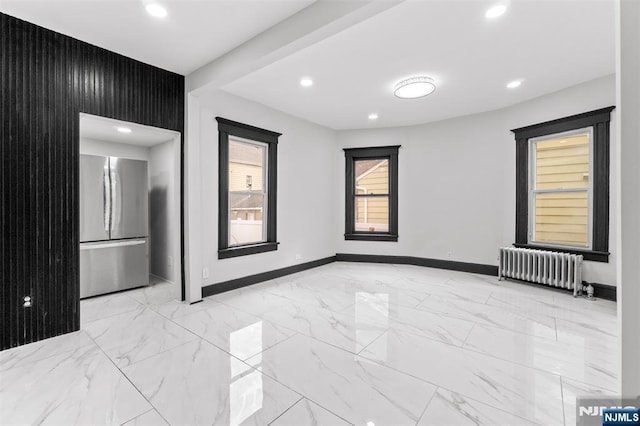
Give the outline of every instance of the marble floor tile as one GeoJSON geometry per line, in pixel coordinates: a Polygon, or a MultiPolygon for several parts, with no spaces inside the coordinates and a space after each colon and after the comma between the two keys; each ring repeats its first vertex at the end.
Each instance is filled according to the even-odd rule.
{"type": "Polygon", "coordinates": [[[408,280],[412,278],[421,278],[428,280],[440,275],[441,270],[421,270],[417,267],[409,265],[395,265],[368,263],[348,263],[338,262],[336,266],[330,265],[332,270],[336,271],[343,276],[352,279],[364,281],[373,281],[378,280],[390,283],[400,278],[404,278],[408,280]]]}
{"type": "Polygon", "coordinates": [[[303,398],[292,407],[274,421],[270,426],[347,426],[352,424],[305,398],[303,398]]]}
{"type": "Polygon", "coordinates": [[[533,302],[540,305],[542,309],[547,309],[551,315],[555,316],[559,313],[572,312],[583,314],[595,313],[606,317],[615,318],[617,315],[617,307],[616,302],[597,298],[591,300],[583,295],[574,297],[571,291],[563,291],[551,289],[544,285],[529,285],[521,284],[518,288],[514,282],[514,286],[505,287],[503,291],[496,292],[492,294],[492,298],[506,303],[513,306],[522,306],[526,307],[533,302]],[[516,291],[520,287],[526,287],[526,294],[524,295],[516,291]]]}
{"type": "Polygon", "coordinates": [[[337,292],[330,288],[323,288],[319,287],[311,288],[296,286],[290,286],[282,287],[283,286],[268,290],[269,293],[288,299],[289,303],[294,302],[306,304],[318,308],[326,309],[338,312],[353,304],[353,301],[349,295],[341,292],[337,292]]]}
{"type": "Polygon", "coordinates": [[[506,410],[517,416],[546,425],[563,425],[562,395],[559,377],[507,361],[497,359],[461,348],[391,329],[361,352],[361,356],[406,373],[494,407],[506,410]]]}
{"type": "Polygon", "coordinates": [[[310,337],[338,347],[356,354],[382,334],[387,328],[382,321],[371,321],[351,315],[333,312],[327,309],[316,308],[292,302],[278,309],[270,311],[264,314],[263,318],[272,322],[296,331],[310,337]]]}
{"type": "Polygon", "coordinates": [[[156,305],[180,299],[180,291],[179,287],[171,283],[165,282],[157,282],[145,287],[139,288],[126,292],[127,295],[142,304],[147,305],[156,305]]]}
{"type": "Polygon", "coordinates": [[[269,321],[267,317],[260,318],[221,303],[217,303],[204,310],[174,319],[175,323],[187,329],[221,349],[244,361],[296,333],[290,329],[269,321]]]}
{"type": "Polygon", "coordinates": [[[152,286],[81,301],[81,331],[0,352],[0,424],[79,424],[156,425],[209,424],[235,426],[266,425],[410,425],[414,426],[470,424],[568,426],[575,424],[575,399],[579,396],[608,394],[617,388],[618,337],[615,302],[574,298],[567,292],[507,280],[497,281],[497,277],[406,265],[337,262],[207,298],[201,303],[189,306],[178,301],[176,287],[158,280],[152,286]]]}
{"type": "Polygon", "coordinates": [[[401,280],[407,284],[410,284],[417,291],[421,291],[421,289],[427,288],[432,285],[442,285],[456,276],[455,271],[433,268],[427,268],[419,266],[409,265],[390,265],[394,268],[397,279],[401,280]]]}
{"type": "Polygon", "coordinates": [[[534,298],[526,298],[515,294],[493,293],[487,302],[488,305],[494,306],[513,311],[517,311],[531,318],[537,318],[541,316],[553,317],[559,319],[592,325],[607,330],[616,330],[617,324],[617,314],[615,310],[611,311],[610,305],[615,302],[603,301],[591,301],[582,297],[575,298],[567,295],[571,300],[566,298],[557,296],[554,300],[542,300],[534,298]]]}
{"type": "Polygon", "coordinates": [[[561,379],[562,385],[564,406],[565,424],[567,426],[571,426],[576,425],[576,402],[578,397],[591,397],[598,398],[608,396],[613,396],[618,395],[618,393],[595,386],[591,385],[586,385],[582,383],[562,377],[561,379]]]}
{"type": "Polygon", "coordinates": [[[112,317],[92,322],[86,325],[84,329],[115,363],[121,368],[166,350],[178,346],[198,337],[153,311],[142,306],[139,309],[112,317]]]}
{"type": "Polygon", "coordinates": [[[439,387],[417,426],[501,426],[533,426],[537,424],[517,416],[447,390],[439,387]]]}
{"type": "Polygon", "coordinates": [[[0,424],[7,425],[30,424],[77,425],[120,425],[152,408],[145,399],[120,372],[97,346],[84,346],[72,351],[50,357],[2,372],[0,383],[0,424]]]}
{"type": "Polygon", "coordinates": [[[334,283],[329,291],[335,292],[340,294],[344,294],[345,300],[350,300],[353,306],[360,294],[375,294],[384,295],[383,297],[388,300],[389,304],[403,306],[413,308],[422,302],[429,294],[404,288],[399,288],[391,284],[386,283],[382,281],[374,281],[366,282],[353,280],[348,282],[334,283]]]}
{"type": "Polygon", "coordinates": [[[394,304],[387,294],[358,293],[355,305],[346,309],[342,312],[351,316],[357,324],[368,325],[369,328],[374,327],[381,329],[394,328],[400,330],[418,334],[447,343],[459,346],[463,344],[474,324],[473,322],[431,313],[423,310],[414,309],[394,304]]]}
{"type": "Polygon", "coordinates": [[[265,374],[292,389],[351,423],[364,426],[369,422],[379,425],[415,425],[435,390],[435,386],[337,348],[302,335],[297,335],[246,361],[265,374]]]}
{"type": "Polygon", "coordinates": [[[80,306],[81,324],[86,324],[93,321],[127,312],[133,311],[139,308],[140,303],[128,296],[127,292],[119,293],[95,297],[88,299],[80,300],[80,306]]]}
{"type": "Polygon", "coordinates": [[[290,407],[300,400],[301,396],[205,341],[199,339],[124,368],[124,372],[131,381],[149,400],[162,416],[172,425],[228,425],[232,426],[265,425],[273,421],[290,407]]]}
{"type": "Polygon", "coordinates": [[[490,298],[491,292],[484,289],[479,289],[465,285],[458,285],[454,280],[450,280],[442,285],[430,285],[424,291],[430,295],[439,297],[446,300],[480,303],[485,303],[490,298]]]}
{"type": "Polygon", "coordinates": [[[416,309],[457,318],[478,323],[478,324],[492,326],[507,329],[518,332],[556,340],[556,332],[554,319],[550,317],[540,317],[537,321],[527,317],[519,313],[483,304],[458,300],[443,299],[438,296],[430,296],[423,301],[416,309]]]}
{"type": "Polygon", "coordinates": [[[255,291],[249,288],[245,288],[218,294],[210,297],[213,300],[230,306],[253,315],[260,316],[270,310],[277,309],[290,303],[290,299],[273,294],[266,291],[255,291]]]}
{"type": "Polygon", "coordinates": [[[47,339],[30,344],[21,346],[0,352],[0,372],[5,370],[41,360],[48,357],[77,349],[86,346],[96,345],[85,332],[80,331],[47,339]]]}
{"type": "Polygon", "coordinates": [[[129,421],[122,426],[168,426],[168,424],[158,413],[155,409],[153,409],[129,421]]]}
{"type": "MultiPolygon", "coordinates": [[[[485,277],[484,281],[493,285],[493,289],[492,294],[506,294],[513,295],[524,298],[545,301],[555,301],[557,298],[572,297],[572,292],[567,290],[554,288],[546,285],[503,279],[499,281],[494,277],[485,277]]],[[[484,280],[481,278],[477,278],[477,280],[484,280]]]]}
{"type": "Polygon", "coordinates": [[[220,303],[210,298],[205,298],[200,302],[192,304],[185,302],[174,300],[156,305],[149,305],[150,309],[169,319],[173,319],[193,313],[203,310],[218,304],[220,303]]]}
{"type": "Polygon", "coordinates": [[[556,341],[495,328],[476,325],[467,339],[464,347],[499,358],[553,373],[582,382],[596,385],[614,390],[617,386],[617,358],[613,356],[610,351],[603,351],[579,345],[574,345],[556,341]]]}
{"type": "Polygon", "coordinates": [[[619,341],[617,334],[617,324],[615,328],[607,328],[600,325],[583,322],[570,321],[562,319],[556,319],[557,335],[558,341],[580,345],[584,347],[595,348],[604,351],[609,351],[613,353],[617,353],[619,341]]]}

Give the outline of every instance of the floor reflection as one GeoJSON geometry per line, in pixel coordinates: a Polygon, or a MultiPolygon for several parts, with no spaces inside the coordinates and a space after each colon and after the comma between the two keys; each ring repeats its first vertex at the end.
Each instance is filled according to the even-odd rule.
{"type": "MultiPolygon", "coordinates": [[[[231,381],[229,386],[230,412],[229,422],[230,426],[238,426],[263,407],[263,379],[260,372],[230,356],[231,381]]],[[[231,353],[246,354],[261,353],[263,349],[262,331],[263,327],[262,320],[230,333],[230,343],[231,353]]],[[[260,359],[256,356],[254,366],[259,369],[260,359]]]]}
{"type": "MultiPolygon", "coordinates": [[[[355,312],[356,334],[356,348],[363,348],[370,343],[371,330],[386,330],[389,325],[389,293],[379,293],[357,292],[355,295],[355,312]]],[[[377,340],[383,340],[387,338],[385,333],[377,340]]]]}

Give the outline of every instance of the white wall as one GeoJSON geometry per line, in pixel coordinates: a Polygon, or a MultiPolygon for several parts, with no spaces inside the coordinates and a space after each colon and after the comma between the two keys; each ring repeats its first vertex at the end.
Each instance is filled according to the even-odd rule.
{"type": "Polygon", "coordinates": [[[114,156],[124,158],[139,160],[149,161],[150,155],[150,151],[147,147],[99,140],[87,138],[81,138],[80,143],[80,153],[83,154],[105,156],[114,156]]]}
{"type": "Polygon", "coordinates": [[[179,231],[180,227],[179,218],[179,188],[177,178],[179,174],[179,153],[175,148],[179,141],[169,141],[150,148],[149,169],[150,188],[149,202],[150,262],[150,272],[154,275],[175,283],[181,282],[177,276],[179,265],[179,231]]]}
{"type": "Polygon", "coordinates": [[[619,165],[619,176],[617,189],[619,205],[618,248],[621,254],[618,264],[620,281],[618,297],[618,311],[621,360],[620,364],[621,370],[619,375],[621,384],[620,393],[627,396],[640,396],[640,334],[637,330],[640,325],[640,287],[637,282],[640,275],[640,215],[640,170],[637,166],[640,162],[640,60],[638,53],[640,49],[640,3],[632,0],[623,0],[616,3],[617,45],[616,66],[619,79],[617,89],[617,99],[620,110],[618,118],[620,148],[618,157],[619,165]]]}
{"type": "MultiPolygon", "coordinates": [[[[333,213],[338,219],[334,233],[337,253],[402,255],[496,265],[498,247],[513,244],[515,237],[515,141],[511,129],[597,109],[615,104],[615,77],[609,76],[537,98],[505,109],[411,127],[347,131],[338,132],[338,148],[334,152],[334,161],[337,171],[334,181],[336,208],[333,213]],[[341,149],[345,148],[402,144],[399,156],[399,242],[344,241],[344,155],[341,149]]],[[[585,262],[585,280],[616,286],[616,207],[615,192],[611,190],[610,263],[585,262]]],[[[611,159],[617,156],[616,130],[612,120],[611,159]]],[[[616,187],[616,162],[611,163],[611,189],[616,187]]]]}
{"type": "Polygon", "coordinates": [[[210,277],[202,280],[202,286],[324,258],[335,255],[335,240],[332,234],[337,219],[342,219],[343,215],[337,213],[333,181],[335,162],[335,132],[244,99],[216,90],[203,96],[196,102],[190,102],[190,114],[198,114],[199,123],[190,122],[190,133],[187,150],[191,153],[197,153],[197,157],[189,154],[189,162],[197,161],[201,171],[199,180],[189,180],[189,231],[199,230],[199,242],[192,244],[191,236],[189,245],[190,256],[199,256],[202,263],[201,267],[209,269],[210,277]],[[280,244],[277,251],[221,260],[217,258],[218,240],[218,134],[216,116],[222,117],[281,133],[278,149],[277,239],[280,244]],[[201,212],[192,215],[199,205],[201,212]],[[296,254],[300,254],[302,258],[296,260],[296,254]]]}

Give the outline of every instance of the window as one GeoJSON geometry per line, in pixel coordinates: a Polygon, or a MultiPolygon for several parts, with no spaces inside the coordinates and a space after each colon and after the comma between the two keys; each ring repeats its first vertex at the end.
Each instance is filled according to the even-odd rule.
{"type": "Polygon", "coordinates": [[[218,255],[220,259],[277,250],[276,230],[277,148],[279,133],[274,132],[217,117],[219,134],[219,246],[218,255]]]}
{"type": "Polygon", "coordinates": [[[591,228],[592,206],[591,155],[592,127],[573,131],[530,139],[530,168],[531,172],[530,191],[529,238],[530,242],[545,245],[555,245],[591,249],[591,228]]]}
{"type": "Polygon", "coordinates": [[[345,149],[346,163],[346,201],[345,240],[355,240],[398,241],[398,205],[397,182],[398,154],[399,146],[345,149]]]}
{"type": "Polygon", "coordinates": [[[608,262],[609,216],[609,132],[610,114],[614,107],[610,107],[514,130],[516,138],[516,240],[515,246],[564,251],[583,255],[586,260],[608,262]]]}

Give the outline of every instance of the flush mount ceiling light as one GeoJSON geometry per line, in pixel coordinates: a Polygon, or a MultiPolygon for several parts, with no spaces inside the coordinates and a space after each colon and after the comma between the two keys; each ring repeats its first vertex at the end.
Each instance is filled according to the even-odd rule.
{"type": "Polygon", "coordinates": [[[493,19],[503,15],[507,10],[510,5],[510,0],[503,0],[494,4],[485,12],[485,17],[488,19],[493,19]]]}
{"type": "Polygon", "coordinates": [[[506,85],[507,88],[512,89],[519,87],[522,84],[523,80],[521,79],[517,80],[514,80],[510,82],[506,85]]]}
{"type": "Polygon", "coordinates": [[[485,17],[489,19],[493,19],[498,17],[502,15],[506,12],[507,8],[508,7],[504,4],[497,4],[499,5],[495,5],[488,9],[485,13],[485,17]]]}
{"type": "Polygon", "coordinates": [[[404,99],[412,99],[426,96],[432,93],[436,88],[436,83],[431,77],[413,77],[408,79],[401,81],[394,86],[394,93],[396,97],[404,99]]]}
{"type": "Polygon", "coordinates": [[[304,87],[309,87],[313,85],[313,80],[310,78],[302,78],[300,81],[300,85],[304,87]]]}
{"type": "Polygon", "coordinates": [[[378,114],[376,113],[372,113],[368,115],[368,119],[370,120],[374,120],[378,119],[378,114]]]}
{"type": "Polygon", "coordinates": [[[146,3],[145,8],[148,13],[155,17],[159,18],[163,18],[167,16],[167,12],[166,8],[161,5],[161,4],[153,2],[148,2],[150,3],[146,3]]]}
{"type": "Polygon", "coordinates": [[[116,127],[116,129],[118,132],[127,134],[132,132],[133,131],[129,128],[125,127],[116,127]]]}

